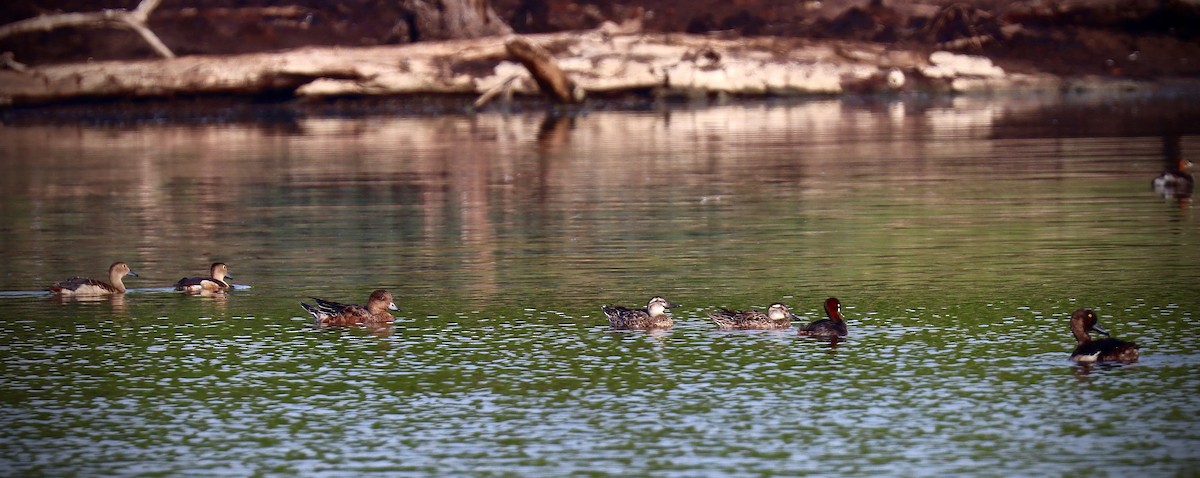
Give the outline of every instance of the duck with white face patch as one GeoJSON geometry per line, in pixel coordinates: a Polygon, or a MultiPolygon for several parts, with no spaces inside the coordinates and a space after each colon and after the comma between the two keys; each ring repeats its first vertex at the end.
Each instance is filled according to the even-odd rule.
{"type": "Polygon", "coordinates": [[[621,306],[611,305],[603,306],[602,309],[614,329],[665,329],[673,326],[673,320],[666,312],[669,308],[679,307],[678,303],[674,304],[661,297],[654,297],[648,303],[647,308],[628,308],[621,306]]]}
{"type": "Polygon", "coordinates": [[[723,309],[708,314],[709,318],[721,329],[732,330],[761,329],[786,329],[791,327],[791,323],[799,318],[790,312],[786,305],[778,302],[770,306],[766,313],[754,310],[738,311],[723,309]]]}

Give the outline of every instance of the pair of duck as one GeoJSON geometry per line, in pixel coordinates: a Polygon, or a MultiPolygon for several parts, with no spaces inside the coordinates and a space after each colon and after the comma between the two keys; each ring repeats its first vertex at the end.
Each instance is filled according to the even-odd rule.
{"type": "MultiPolygon", "coordinates": [[[[62,296],[80,297],[124,294],[127,290],[122,280],[127,276],[139,277],[137,273],[130,268],[125,262],[113,262],[108,271],[109,282],[77,276],[56,283],[47,289],[51,293],[62,296]]],[[[210,266],[210,277],[185,277],[179,280],[174,286],[175,290],[190,293],[213,292],[223,291],[232,287],[224,279],[233,279],[228,273],[228,265],[217,261],[210,266]]]]}
{"type": "MultiPolygon", "coordinates": [[[[783,303],[774,303],[764,312],[753,310],[739,311],[724,309],[708,313],[709,318],[722,330],[773,330],[788,329],[792,327],[792,322],[800,320],[783,303]]],[[[662,297],[653,297],[645,308],[629,308],[613,305],[601,307],[613,328],[650,330],[671,328],[673,320],[665,311],[680,305],[671,303],[662,297]]],[[[800,326],[798,335],[820,337],[845,337],[848,331],[840,309],[840,302],[837,298],[831,297],[824,301],[824,308],[828,318],[819,320],[800,326]]]]}

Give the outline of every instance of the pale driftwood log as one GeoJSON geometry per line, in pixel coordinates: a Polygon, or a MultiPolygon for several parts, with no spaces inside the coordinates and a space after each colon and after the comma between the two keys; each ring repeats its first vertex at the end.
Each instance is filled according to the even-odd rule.
{"type": "Polygon", "coordinates": [[[495,86],[486,91],[483,92],[480,96],[472,105],[476,108],[480,108],[484,106],[494,98],[502,93],[511,95],[513,82],[519,78],[519,76],[514,74],[495,86]]]}
{"type": "Polygon", "coordinates": [[[505,44],[506,51],[520,62],[530,73],[542,92],[554,99],[557,103],[570,104],[576,104],[582,102],[585,96],[583,92],[575,84],[559,67],[553,57],[547,50],[520,37],[515,37],[508,40],[505,44]]]}
{"type": "Polygon", "coordinates": [[[132,11],[121,9],[107,9],[99,12],[44,15],[0,26],[0,38],[27,32],[46,31],[66,27],[87,27],[91,28],[118,27],[128,28],[136,32],[160,55],[165,58],[175,58],[174,54],[147,26],[148,15],[158,6],[161,0],[144,0],[132,11]]]}
{"type": "MultiPolygon", "coordinates": [[[[742,95],[833,95],[847,92],[882,91],[892,87],[919,88],[922,80],[938,84],[937,91],[965,91],[1033,89],[1056,92],[1062,81],[1050,75],[1010,75],[983,58],[952,55],[931,63],[930,56],[871,43],[774,38],[720,39],[685,34],[619,34],[611,27],[597,30],[526,36],[528,43],[556,45],[555,63],[585,93],[653,92],[665,96],[742,95]]],[[[448,94],[477,96],[492,91],[534,96],[541,93],[526,67],[509,59],[505,36],[474,39],[375,47],[312,47],[282,52],[223,56],[193,56],[162,60],[96,62],[30,67],[26,73],[0,69],[0,104],[37,104],[81,98],[144,98],[186,95],[283,93],[303,97],[448,94]]]]}

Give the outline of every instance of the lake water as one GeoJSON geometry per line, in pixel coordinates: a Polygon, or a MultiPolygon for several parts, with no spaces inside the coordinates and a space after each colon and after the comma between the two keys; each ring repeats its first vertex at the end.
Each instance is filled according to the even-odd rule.
{"type": "Polygon", "coordinates": [[[1200,104],[1193,97],[1032,97],[879,102],[854,100],[759,103],[591,114],[555,119],[536,114],[300,120],[259,125],[1,126],[0,336],[0,475],[346,476],[512,475],[737,476],[786,475],[1077,475],[1196,476],[1200,467],[1200,214],[1189,200],[1161,197],[1149,185],[1175,150],[1196,161],[1200,142],[1200,104]],[[851,335],[836,346],[787,332],[718,332],[704,314],[718,307],[761,308],[780,300],[811,321],[828,295],[842,299],[851,335]],[[1073,366],[1067,316],[1083,306],[1095,308],[1112,335],[1140,343],[1144,357],[1134,366],[1073,366]],[[297,303],[312,296],[359,303],[375,288],[389,288],[401,309],[392,328],[315,328],[297,303]],[[70,275],[100,276],[117,259],[139,272],[125,297],[94,301],[53,300],[39,290],[70,275]],[[654,333],[609,330],[601,304],[641,305],[660,294],[679,304],[674,330],[654,333]],[[187,297],[165,289],[181,277],[204,274],[212,261],[226,261],[240,289],[223,296],[187,297]]]}

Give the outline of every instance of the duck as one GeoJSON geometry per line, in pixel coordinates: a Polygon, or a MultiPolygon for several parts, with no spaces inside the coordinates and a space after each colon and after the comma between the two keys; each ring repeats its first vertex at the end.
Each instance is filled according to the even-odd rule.
{"type": "Polygon", "coordinates": [[[798,333],[802,336],[827,337],[845,337],[848,333],[847,327],[840,310],[840,301],[835,297],[830,297],[824,301],[824,308],[828,318],[818,320],[800,327],[798,333]]]}
{"type": "Polygon", "coordinates": [[[664,329],[672,327],[674,320],[666,313],[667,309],[674,308],[679,306],[668,301],[662,297],[656,296],[651,299],[645,308],[627,308],[622,306],[612,305],[602,306],[602,310],[607,317],[613,329],[640,329],[644,330],[655,329],[664,329]]]}
{"type": "Polygon", "coordinates": [[[137,273],[132,270],[125,262],[118,261],[110,265],[108,272],[109,282],[76,276],[56,283],[46,289],[53,294],[61,296],[93,296],[123,294],[127,291],[122,279],[126,276],[138,277],[137,273]]]}
{"type": "Polygon", "coordinates": [[[1080,308],[1073,312],[1070,319],[1070,328],[1078,344],[1070,356],[1070,360],[1079,363],[1114,362],[1124,362],[1129,363],[1136,362],[1139,357],[1139,346],[1135,343],[1112,338],[1106,330],[1099,326],[1097,316],[1091,308],[1080,308]],[[1096,341],[1090,339],[1089,331],[1095,331],[1107,337],[1096,341]]]}
{"type": "Polygon", "coordinates": [[[732,330],[743,329],[786,329],[791,327],[791,322],[798,318],[789,311],[786,305],[779,303],[773,303],[765,313],[753,310],[743,311],[737,311],[726,309],[708,313],[709,318],[713,320],[720,329],[732,330]]]}
{"type": "Polygon", "coordinates": [[[400,310],[393,301],[393,295],[385,289],[378,289],[371,293],[366,306],[340,303],[313,297],[317,305],[311,305],[301,302],[300,305],[314,317],[320,325],[336,326],[366,324],[384,324],[394,322],[394,317],[386,310],[400,310]]]}
{"type": "Polygon", "coordinates": [[[174,286],[176,291],[181,291],[192,294],[204,292],[214,292],[223,291],[228,289],[232,286],[224,280],[227,278],[232,279],[232,276],[228,274],[228,267],[225,263],[215,262],[210,266],[210,277],[185,277],[179,280],[174,286]]]}
{"type": "Polygon", "coordinates": [[[1152,180],[1152,186],[1155,192],[1167,198],[1186,198],[1191,196],[1194,188],[1194,177],[1187,171],[1191,166],[1191,162],[1185,159],[1180,158],[1175,161],[1174,164],[1170,164],[1166,170],[1158,176],[1152,180]]]}

